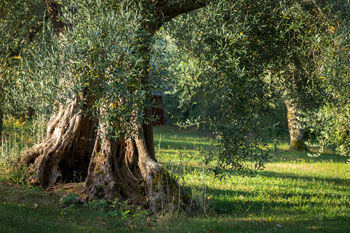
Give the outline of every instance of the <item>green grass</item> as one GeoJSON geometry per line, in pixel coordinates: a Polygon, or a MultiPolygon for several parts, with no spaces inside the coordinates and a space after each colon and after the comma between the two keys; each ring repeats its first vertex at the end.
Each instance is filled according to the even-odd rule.
{"type": "Polygon", "coordinates": [[[258,172],[253,176],[235,176],[220,180],[207,173],[207,168],[200,163],[204,150],[213,148],[214,140],[208,135],[194,129],[188,130],[179,130],[173,127],[156,127],[155,132],[155,142],[157,159],[175,174],[179,176],[179,182],[192,189],[193,195],[197,197],[205,213],[191,217],[168,215],[157,219],[144,217],[140,218],[136,217],[126,219],[111,217],[106,212],[96,211],[90,208],[82,207],[72,209],[59,206],[59,197],[31,187],[22,187],[10,183],[5,171],[0,171],[0,200],[0,232],[165,232],[170,233],[245,232],[350,232],[350,165],[346,163],[346,158],[331,154],[325,154],[317,158],[311,158],[305,153],[286,150],[286,143],[281,143],[281,150],[275,153],[273,157],[264,170],[258,172]]]}

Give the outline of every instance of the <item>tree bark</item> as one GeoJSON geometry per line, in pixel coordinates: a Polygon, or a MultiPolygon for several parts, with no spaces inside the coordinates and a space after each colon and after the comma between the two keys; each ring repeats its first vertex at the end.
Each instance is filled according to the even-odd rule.
{"type": "Polygon", "coordinates": [[[290,141],[290,149],[299,150],[306,150],[307,148],[305,144],[304,133],[305,129],[304,131],[303,125],[299,118],[300,116],[299,112],[297,112],[301,110],[300,109],[297,103],[289,99],[284,101],[285,104],[287,109],[287,116],[289,133],[290,141]]]}

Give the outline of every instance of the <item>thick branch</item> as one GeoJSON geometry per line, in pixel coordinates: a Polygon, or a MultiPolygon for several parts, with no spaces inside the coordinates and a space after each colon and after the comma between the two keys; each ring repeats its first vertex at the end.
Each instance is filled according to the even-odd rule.
{"type": "MultiPolygon", "coordinates": [[[[29,42],[32,42],[33,40],[35,35],[42,29],[44,21],[43,23],[43,21],[39,21],[37,24],[30,28],[28,38],[29,42]]],[[[47,21],[48,17],[45,17],[45,21],[47,21]]]]}
{"type": "Polygon", "coordinates": [[[179,1],[169,0],[165,0],[157,2],[157,6],[161,11],[163,14],[165,22],[166,21],[168,21],[174,18],[179,15],[187,13],[204,7],[215,0],[183,0],[179,1]]]}
{"type": "Polygon", "coordinates": [[[53,1],[48,0],[44,0],[45,5],[48,13],[53,24],[55,32],[59,37],[63,33],[65,26],[65,24],[59,19],[60,11],[60,4],[57,3],[53,1]]]}

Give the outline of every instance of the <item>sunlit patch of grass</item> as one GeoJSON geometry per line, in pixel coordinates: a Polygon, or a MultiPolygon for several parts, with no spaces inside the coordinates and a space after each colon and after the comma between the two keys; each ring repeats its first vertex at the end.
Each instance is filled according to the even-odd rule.
{"type": "MultiPolygon", "coordinates": [[[[339,223],[343,224],[350,216],[350,166],[343,157],[332,154],[323,154],[317,158],[310,158],[307,153],[289,150],[289,145],[285,142],[281,142],[271,160],[263,171],[257,171],[255,175],[249,176],[235,176],[220,180],[213,177],[201,163],[201,153],[196,153],[202,149],[197,145],[197,150],[186,150],[186,147],[158,147],[159,160],[176,173],[180,175],[182,184],[197,190],[197,197],[206,196],[206,200],[214,211],[214,216],[231,219],[234,223],[238,218],[243,222],[259,222],[266,223],[267,229],[258,232],[299,232],[316,231],[325,232],[330,229],[334,232],[341,232],[345,229],[344,225],[334,228],[328,226],[339,223]],[[176,155],[176,159],[172,160],[169,154],[176,155]],[[301,231],[292,231],[297,229],[301,231]]],[[[178,142],[173,145],[181,145],[182,135],[187,132],[177,132],[178,142]]],[[[213,146],[213,138],[203,136],[199,139],[206,141],[211,141],[213,146]]],[[[349,223],[344,224],[349,227],[349,223]]],[[[159,133],[156,129],[155,134],[159,133]]]]}

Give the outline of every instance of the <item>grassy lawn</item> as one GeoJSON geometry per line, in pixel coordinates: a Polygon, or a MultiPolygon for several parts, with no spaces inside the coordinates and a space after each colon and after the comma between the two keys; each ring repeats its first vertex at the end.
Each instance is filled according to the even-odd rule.
{"type": "MultiPolygon", "coordinates": [[[[350,164],[346,163],[347,158],[329,154],[322,155],[318,158],[308,157],[306,153],[292,152],[282,150],[274,155],[265,170],[259,171],[253,176],[235,176],[220,180],[216,179],[207,173],[207,169],[200,164],[203,150],[213,148],[213,140],[207,135],[196,130],[180,130],[172,127],[157,127],[155,131],[155,138],[156,154],[159,161],[175,174],[179,176],[179,182],[192,189],[193,196],[197,197],[204,213],[200,215],[189,217],[171,214],[156,219],[145,215],[126,218],[110,216],[107,211],[99,211],[90,207],[64,208],[59,204],[59,197],[36,188],[16,185],[10,182],[4,169],[0,170],[0,232],[142,232],[214,233],[222,232],[350,232],[350,164]]],[[[280,148],[286,148],[285,142],[280,148]]]]}

